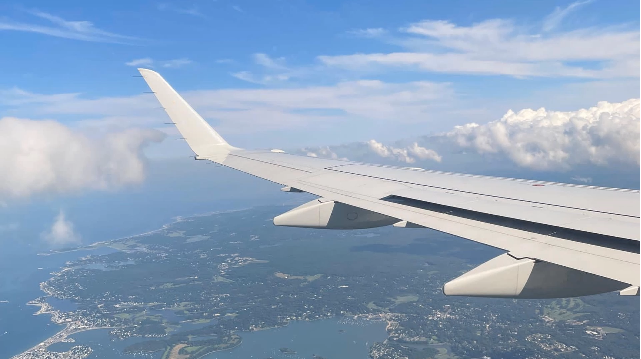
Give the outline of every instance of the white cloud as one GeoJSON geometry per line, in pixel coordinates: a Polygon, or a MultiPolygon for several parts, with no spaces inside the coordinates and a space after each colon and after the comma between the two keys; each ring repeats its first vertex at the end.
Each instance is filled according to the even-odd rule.
{"type": "Polygon", "coordinates": [[[402,84],[394,84],[371,80],[363,80],[340,83],[334,86],[314,86],[298,88],[198,91],[185,94],[186,100],[196,106],[199,112],[209,118],[217,118],[221,123],[221,129],[229,126],[230,130],[235,132],[247,130],[246,125],[254,130],[267,127],[272,129],[313,124],[325,124],[329,121],[340,121],[344,124],[359,118],[374,120],[407,122],[416,121],[424,121],[430,117],[430,109],[447,101],[454,95],[448,84],[443,84],[419,81],[402,84]],[[319,114],[317,110],[322,110],[330,114],[319,114]]]}
{"type": "Polygon", "coordinates": [[[374,163],[379,163],[383,159],[388,160],[382,162],[399,162],[409,164],[424,161],[430,161],[441,162],[442,158],[436,151],[421,146],[416,142],[402,146],[385,145],[373,139],[365,142],[357,142],[344,144],[342,145],[304,148],[292,151],[294,153],[314,157],[335,159],[360,161],[374,163]]]}
{"type": "Polygon", "coordinates": [[[163,11],[169,11],[174,12],[180,14],[189,15],[204,18],[206,18],[206,16],[200,12],[198,8],[194,4],[194,6],[188,8],[178,7],[171,4],[165,3],[159,3],[157,6],[158,10],[163,11]]]}
{"type": "Polygon", "coordinates": [[[282,57],[274,59],[263,53],[257,53],[253,55],[254,61],[258,64],[263,66],[267,68],[280,70],[288,68],[285,65],[285,59],[282,57]]]}
{"type": "Polygon", "coordinates": [[[360,29],[348,31],[348,34],[360,37],[373,38],[379,37],[387,34],[389,32],[388,31],[382,28],[367,28],[365,29],[360,29]]]}
{"type": "Polygon", "coordinates": [[[172,59],[173,60],[156,61],[152,59],[147,57],[147,58],[135,59],[124,64],[128,66],[139,67],[139,66],[146,67],[154,67],[157,63],[160,67],[167,68],[179,68],[192,63],[192,61],[186,58],[172,59]]]}
{"type": "Polygon", "coordinates": [[[192,63],[192,61],[186,58],[180,58],[178,59],[168,60],[162,62],[161,66],[165,68],[178,68],[192,63]]]}
{"type": "Polygon", "coordinates": [[[153,65],[153,61],[152,59],[147,57],[147,58],[134,59],[134,60],[124,63],[128,66],[138,67],[139,66],[148,67],[152,67],[153,65]]]}
{"type": "Polygon", "coordinates": [[[437,162],[441,162],[442,158],[436,151],[419,146],[416,142],[411,146],[406,149],[410,152],[409,153],[422,160],[432,160],[437,162]]]}
{"type": "Polygon", "coordinates": [[[572,3],[566,7],[562,8],[557,6],[553,12],[545,18],[544,22],[542,27],[543,31],[550,31],[559,26],[559,25],[570,13],[575,11],[582,6],[588,4],[594,0],[587,0],[585,1],[577,1],[572,3]]]}
{"type": "Polygon", "coordinates": [[[252,74],[251,72],[245,71],[239,71],[241,72],[232,73],[232,76],[244,81],[253,83],[258,84],[268,84],[278,82],[286,81],[291,78],[286,74],[263,75],[261,76],[252,74]]]}
{"type": "Polygon", "coordinates": [[[238,12],[242,12],[240,13],[244,12],[242,8],[239,6],[235,5],[231,7],[233,8],[232,9],[238,12]]]}
{"type": "Polygon", "coordinates": [[[439,162],[442,160],[441,156],[433,150],[422,147],[415,143],[405,148],[399,148],[391,146],[386,146],[381,143],[374,140],[367,141],[367,143],[372,152],[373,152],[381,157],[394,159],[400,162],[411,163],[416,162],[416,159],[427,160],[427,159],[439,162]]]}
{"type": "Polygon", "coordinates": [[[577,182],[583,183],[587,184],[592,183],[592,178],[590,177],[585,177],[575,176],[571,178],[571,179],[577,182]]]}
{"type": "MultiPolygon", "coordinates": [[[[428,20],[417,22],[400,29],[392,42],[405,50],[389,53],[364,53],[330,56],[318,56],[319,61],[328,66],[363,71],[381,71],[389,67],[435,72],[489,75],[493,74],[520,77],[542,76],[554,77],[610,78],[639,76],[638,58],[639,54],[639,30],[620,27],[582,28],[570,31],[537,33],[528,28],[516,26],[512,21],[501,19],[490,19],[468,26],[459,26],[448,21],[428,20]],[[597,68],[581,64],[582,61],[598,63],[597,68]]],[[[560,21],[570,11],[583,3],[576,4],[560,11],[551,21],[560,21]]]]}
{"type": "Polygon", "coordinates": [[[0,174],[0,199],[21,198],[43,193],[66,193],[89,189],[102,190],[111,190],[126,185],[140,183],[144,178],[145,168],[141,149],[151,142],[159,142],[164,138],[164,134],[152,129],[130,129],[118,132],[108,133],[101,137],[91,137],[78,131],[74,131],[57,122],[48,120],[42,121],[5,117],[0,119],[0,174]]]}
{"type": "Polygon", "coordinates": [[[303,69],[292,69],[287,66],[284,57],[277,58],[273,58],[266,54],[262,53],[256,53],[252,55],[254,63],[261,66],[261,70],[265,72],[263,75],[258,75],[248,71],[242,71],[230,74],[233,76],[241,80],[253,83],[267,85],[265,84],[279,83],[287,81],[293,77],[298,77],[307,71],[303,69]]]}
{"type": "Polygon", "coordinates": [[[57,37],[84,41],[97,42],[122,43],[131,43],[139,41],[137,38],[118,34],[99,29],[94,26],[92,22],[86,21],[70,21],[48,13],[37,11],[31,12],[31,14],[50,23],[46,25],[20,22],[9,20],[0,20],[0,30],[28,32],[37,33],[57,37]]]}
{"type": "Polygon", "coordinates": [[[482,154],[497,154],[504,155],[520,166],[540,170],[566,170],[576,165],[587,164],[602,166],[627,165],[639,166],[640,136],[639,118],[640,104],[639,99],[632,99],[621,103],[599,102],[596,107],[567,112],[526,109],[516,113],[510,110],[499,120],[480,125],[473,123],[457,127],[446,135],[461,147],[473,149],[482,154]]]}
{"type": "Polygon", "coordinates": [[[331,150],[328,146],[323,146],[325,147],[320,147],[313,150],[308,151],[306,150],[302,150],[305,154],[306,156],[311,157],[318,158],[318,157],[322,158],[326,158],[344,160],[346,161],[350,159],[345,157],[341,157],[336,153],[331,150]]]}
{"type": "MultiPolygon", "coordinates": [[[[619,103],[600,102],[595,107],[568,112],[525,109],[516,112],[508,111],[501,119],[480,125],[475,123],[459,126],[446,133],[419,137],[389,145],[373,140],[317,148],[307,147],[292,152],[321,158],[349,158],[355,161],[375,163],[385,162],[416,163],[432,167],[438,162],[454,171],[464,171],[460,163],[478,167],[485,163],[512,163],[520,167],[534,170],[557,171],[603,167],[614,169],[639,169],[640,134],[639,125],[640,99],[632,99],[619,103]]],[[[591,184],[592,178],[585,176],[574,176],[571,181],[591,184]]]]}
{"type": "Polygon", "coordinates": [[[41,236],[48,244],[54,247],[58,247],[77,244],[81,243],[81,237],[75,232],[73,223],[65,218],[65,214],[61,209],[59,213],[55,218],[54,222],[49,230],[42,233],[41,236]]]}

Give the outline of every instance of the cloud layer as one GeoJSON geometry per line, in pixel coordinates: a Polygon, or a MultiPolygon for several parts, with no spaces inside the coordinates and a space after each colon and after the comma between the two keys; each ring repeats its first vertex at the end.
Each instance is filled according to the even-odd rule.
{"type": "Polygon", "coordinates": [[[106,190],[113,189],[129,184],[140,183],[144,178],[144,163],[141,149],[151,142],[160,142],[165,136],[158,131],[149,129],[130,129],[118,132],[108,133],[98,138],[90,137],[54,121],[37,121],[8,117],[0,118],[0,174],[0,199],[28,197],[35,194],[46,193],[65,193],[88,189],[106,190]]]}

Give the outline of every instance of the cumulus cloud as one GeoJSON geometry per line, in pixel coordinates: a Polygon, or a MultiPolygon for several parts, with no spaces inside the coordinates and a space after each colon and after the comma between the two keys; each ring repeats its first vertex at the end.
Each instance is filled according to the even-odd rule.
{"type": "Polygon", "coordinates": [[[100,137],[91,137],[52,120],[40,121],[5,117],[0,119],[0,195],[0,199],[20,198],[42,193],[67,193],[86,189],[107,190],[115,189],[125,185],[139,183],[144,179],[145,169],[142,149],[151,142],[159,142],[166,136],[158,131],[150,129],[130,129],[108,133],[100,137]]]}
{"type": "Polygon", "coordinates": [[[619,103],[599,102],[595,107],[568,112],[526,109],[517,112],[509,111],[500,119],[481,125],[473,123],[457,127],[445,135],[461,147],[472,149],[482,154],[503,154],[520,166],[540,170],[564,170],[580,164],[589,164],[601,166],[618,165],[632,165],[639,166],[639,139],[640,133],[639,120],[640,102],[638,98],[619,103]]]}
{"type": "MultiPolygon", "coordinates": [[[[483,124],[471,123],[455,127],[451,131],[439,134],[419,137],[390,144],[384,144],[375,140],[356,142],[320,148],[304,148],[293,152],[321,158],[348,158],[352,160],[373,163],[391,163],[418,164],[430,167],[446,168],[456,171],[466,171],[462,166],[485,164],[512,164],[527,169],[541,171],[568,171],[574,169],[584,170],[589,167],[628,168],[638,168],[640,160],[639,154],[640,148],[640,99],[632,99],[619,103],[599,102],[595,107],[566,112],[558,111],[524,109],[517,112],[510,110],[500,119],[483,124]]],[[[591,183],[593,178],[575,175],[571,178],[574,182],[591,183]]]]}
{"type": "Polygon", "coordinates": [[[442,158],[436,151],[421,146],[415,142],[406,146],[398,146],[386,145],[375,140],[370,140],[365,142],[350,143],[341,145],[312,148],[305,148],[293,151],[294,153],[306,155],[312,157],[336,159],[346,160],[351,159],[357,161],[370,162],[374,163],[379,162],[384,159],[393,162],[398,162],[410,164],[419,161],[430,161],[441,162],[442,158]]]}
{"type": "Polygon", "coordinates": [[[321,147],[311,150],[307,150],[305,149],[301,151],[305,153],[306,156],[317,158],[319,157],[322,158],[326,158],[344,160],[346,161],[350,159],[345,157],[341,157],[327,146],[323,146],[325,147],[321,147]]]}
{"type": "Polygon", "coordinates": [[[433,150],[419,146],[416,142],[409,146],[404,148],[400,148],[391,146],[386,146],[381,143],[374,140],[367,141],[367,144],[372,152],[382,157],[395,159],[400,162],[411,163],[416,162],[416,159],[427,160],[432,160],[438,162],[442,160],[441,156],[433,150]]]}
{"type": "Polygon", "coordinates": [[[73,223],[65,218],[65,214],[61,209],[59,213],[56,217],[50,229],[40,234],[42,238],[50,245],[54,247],[59,247],[81,243],[81,237],[75,232],[73,223]]]}

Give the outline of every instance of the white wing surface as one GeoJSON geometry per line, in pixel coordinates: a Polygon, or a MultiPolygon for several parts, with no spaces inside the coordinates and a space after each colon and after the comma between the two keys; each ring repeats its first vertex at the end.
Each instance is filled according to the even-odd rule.
{"type": "Polygon", "coordinates": [[[622,294],[639,295],[639,191],[631,190],[472,175],[368,164],[291,155],[277,151],[249,151],[232,147],[195,112],[157,72],[145,69],[138,69],[195,154],[197,159],[205,159],[285,186],[282,190],[307,192],[321,197],[275,218],[275,225],[336,229],[368,228],[394,224],[398,227],[426,227],[508,251],[444,285],[444,293],[450,295],[526,298],[544,298],[578,296],[620,290],[622,294]]]}

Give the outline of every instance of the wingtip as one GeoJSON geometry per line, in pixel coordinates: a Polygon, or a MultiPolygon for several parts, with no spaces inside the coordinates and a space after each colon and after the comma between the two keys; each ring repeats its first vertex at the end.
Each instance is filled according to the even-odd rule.
{"type": "Polygon", "coordinates": [[[142,68],[137,68],[138,71],[142,74],[147,73],[151,73],[156,74],[158,73],[150,69],[142,68]]]}

